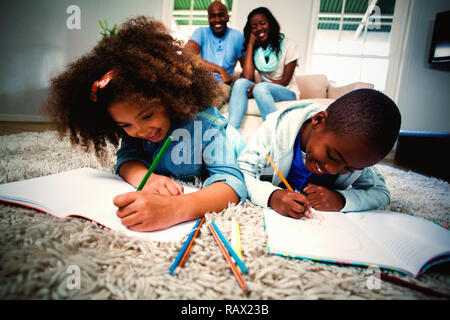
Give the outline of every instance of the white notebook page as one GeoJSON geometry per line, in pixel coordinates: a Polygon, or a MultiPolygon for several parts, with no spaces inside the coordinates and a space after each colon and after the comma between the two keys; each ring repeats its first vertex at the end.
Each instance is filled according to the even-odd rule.
{"type": "MultiPolygon", "coordinates": [[[[113,198],[120,194],[135,191],[134,187],[130,185],[118,176],[89,168],[83,168],[52,175],[0,185],[0,200],[19,203],[34,207],[61,218],[70,215],[81,216],[95,221],[113,230],[120,230],[129,235],[136,236],[151,240],[163,242],[174,241],[180,241],[185,235],[189,233],[195,224],[195,221],[184,222],[164,230],[153,232],[135,232],[122,225],[120,220],[116,215],[117,208],[113,204],[113,198]]],[[[196,192],[197,189],[184,185],[184,193],[196,192]]]]}
{"type": "Polygon", "coordinates": [[[398,258],[416,275],[427,261],[442,255],[450,254],[450,232],[444,228],[436,224],[419,217],[387,211],[372,210],[360,213],[357,212],[345,214],[347,218],[357,225],[376,241],[398,258]]]}
{"type": "Polygon", "coordinates": [[[313,210],[313,219],[306,218],[299,220],[283,216],[270,209],[264,209],[264,215],[269,249],[271,253],[285,254],[297,257],[325,260],[335,262],[369,265],[373,264],[385,266],[395,266],[402,269],[405,267],[403,263],[388,251],[370,238],[358,227],[349,220],[345,218],[344,214],[340,212],[326,212],[313,210]]]}

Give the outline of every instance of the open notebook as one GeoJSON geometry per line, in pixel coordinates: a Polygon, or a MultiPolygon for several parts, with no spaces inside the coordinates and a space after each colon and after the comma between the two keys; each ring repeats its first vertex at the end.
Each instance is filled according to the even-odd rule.
{"type": "Polygon", "coordinates": [[[349,213],[313,211],[313,218],[296,220],[292,218],[283,216],[270,209],[264,209],[264,214],[268,251],[272,254],[335,263],[361,265],[365,266],[376,265],[382,268],[400,271],[416,277],[423,272],[431,263],[450,261],[450,232],[442,226],[421,218],[388,211],[370,211],[349,213]]]}
{"type": "MultiPolygon", "coordinates": [[[[135,232],[122,225],[120,220],[116,215],[117,208],[113,204],[113,198],[117,195],[135,190],[135,188],[116,175],[89,168],[82,168],[61,173],[15,182],[0,185],[0,200],[33,208],[52,215],[58,218],[63,218],[69,216],[77,216],[92,220],[112,230],[121,230],[126,234],[160,242],[179,241],[194,228],[195,221],[184,222],[164,230],[152,232],[135,232]]],[[[184,185],[184,192],[189,193],[198,190],[184,185]]]]}

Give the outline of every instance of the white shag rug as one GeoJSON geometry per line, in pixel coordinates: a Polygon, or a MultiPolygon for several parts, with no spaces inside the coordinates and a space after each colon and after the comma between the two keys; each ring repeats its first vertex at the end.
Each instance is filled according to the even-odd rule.
{"type": "MultiPolygon", "coordinates": [[[[345,266],[272,256],[267,253],[263,220],[261,209],[247,201],[244,205],[232,206],[220,213],[206,214],[206,220],[181,273],[171,277],[168,270],[183,243],[157,243],[129,237],[102,227],[90,221],[79,218],[57,219],[49,215],[31,209],[0,203],[0,299],[9,299],[215,299],[431,299],[435,297],[382,281],[379,289],[369,289],[367,283],[370,275],[364,267],[345,266]],[[232,216],[240,222],[243,259],[250,271],[244,277],[249,290],[244,293],[238,285],[207,227],[209,221],[214,220],[229,239],[232,216]]],[[[24,133],[0,137],[0,184],[69,170],[82,167],[90,167],[113,173],[115,160],[114,149],[110,148],[109,162],[103,167],[94,156],[71,146],[67,139],[59,141],[54,131],[39,133],[24,133]]],[[[450,196],[450,185],[442,180],[427,177],[411,172],[406,172],[384,165],[378,165],[379,170],[383,173],[392,195],[392,203],[387,209],[435,220],[449,228],[450,196]]],[[[389,271],[391,275],[450,294],[450,275],[446,264],[443,268],[432,268],[418,279],[412,279],[397,272],[389,271]]]]}

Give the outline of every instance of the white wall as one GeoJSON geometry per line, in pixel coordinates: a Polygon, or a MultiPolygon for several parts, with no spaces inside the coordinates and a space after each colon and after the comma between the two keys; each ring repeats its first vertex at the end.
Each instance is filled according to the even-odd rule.
{"type": "Polygon", "coordinates": [[[431,1],[423,0],[415,0],[413,4],[409,31],[404,54],[403,67],[400,77],[397,103],[402,114],[402,130],[431,131],[441,131],[450,132],[450,72],[432,68],[427,62],[430,48],[435,16],[439,12],[450,10],[450,1],[446,0],[435,0],[431,1]]]}
{"type": "Polygon", "coordinates": [[[41,0],[37,1],[15,0],[2,2],[2,8],[0,12],[0,28],[1,32],[0,53],[0,120],[39,121],[44,120],[41,114],[41,108],[46,98],[49,79],[63,70],[64,66],[73,61],[92,48],[101,37],[98,19],[107,19],[109,23],[122,23],[124,19],[132,15],[144,14],[160,19],[162,0],[86,0],[82,1],[68,0],[41,0]],[[65,11],[69,5],[78,5],[81,10],[81,29],[69,30],[66,25],[66,21],[70,15],[65,11]]]}
{"type": "MultiPolygon", "coordinates": [[[[161,20],[161,11],[173,0],[43,0],[37,1],[15,0],[2,3],[0,14],[0,28],[1,32],[0,53],[0,120],[42,120],[40,109],[45,99],[49,79],[63,69],[64,66],[92,48],[100,37],[99,32],[98,20],[103,19],[120,24],[129,15],[146,14],[161,20]],[[66,26],[67,13],[66,9],[69,4],[78,4],[81,9],[81,30],[68,30],[66,26]]],[[[415,0],[412,7],[410,27],[406,42],[397,97],[397,101],[403,117],[402,129],[409,130],[444,131],[450,132],[450,89],[450,72],[433,69],[428,65],[427,60],[435,14],[441,11],[450,10],[450,2],[446,0],[415,0]]],[[[242,31],[249,12],[259,6],[265,6],[269,8],[280,23],[282,32],[293,38],[301,47],[302,56],[306,58],[311,15],[313,0],[235,0],[235,4],[231,26],[242,31]]],[[[299,73],[304,73],[304,61],[300,61],[299,73]]]]}

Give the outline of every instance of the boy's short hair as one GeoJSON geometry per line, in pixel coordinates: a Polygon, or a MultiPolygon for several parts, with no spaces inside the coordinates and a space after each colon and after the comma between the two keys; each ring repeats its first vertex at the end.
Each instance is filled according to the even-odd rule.
{"type": "Polygon", "coordinates": [[[346,138],[355,138],[362,139],[371,146],[373,147],[383,156],[387,155],[392,148],[398,136],[401,122],[401,116],[398,108],[394,102],[387,96],[381,92],[373,89],[359,89],[350,92],[339,98],[330,105],[327,109],[328,113],[327,126],[334,131],[336,135],[346,138]]]}

